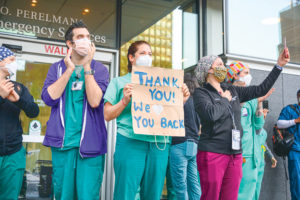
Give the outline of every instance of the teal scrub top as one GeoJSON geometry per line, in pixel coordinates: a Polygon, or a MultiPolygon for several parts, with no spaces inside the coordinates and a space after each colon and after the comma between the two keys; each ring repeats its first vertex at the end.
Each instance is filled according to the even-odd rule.
{"type": "Polygon", "coordinates": [[[242,144],[243,152],[243,157],[254,157],[255,161],[256,164],[258,161],[256,157],[261,151],[261,144],[258,137],[260,137],[257,133],[256,135],[256,130],[258,130],[262,128],[264,124],[264,120],[263,115],[259,116],[256,116],[256,113],[258,101],[257,99],[253,99],[253,100],[247,102],[242,106],[241,115],[241,123],[243,130],[242,144]]]}
{"type": "MultiPolygon", "coordinates": [[[[150,142],[155,142],[155,136],[147,135],[135,134],[133,130],[132,120],[131,109],[131,101],[117,118],[117,132],[122,135],[129,138],[139,140],[150,142]]],[[[107,88],[104,98],[105,103],[108,102],[112,104],[113,105],[117,104],[123,97],[123,89],[126,84],[131,83],[131,73],[126,74],[126,75],[112,79],[107,88]]],[[[165,136],[156,136],[156,142],[163,143],[166,141],[166,143],[169,143],[169,137],[165,136]]]]}
{"type": "Polygon", "coordinates": [[[70,78],[65,90],[66,91],[65,96],[66,94],[65,101],[65,133],[63,149],[65,150],[68,149],[78,147],[80,146],[80,142],[82,129],[83,113],[83,106],[85,91],[85,86],[84,71],[83,66],[76,66],[70,78]]]}

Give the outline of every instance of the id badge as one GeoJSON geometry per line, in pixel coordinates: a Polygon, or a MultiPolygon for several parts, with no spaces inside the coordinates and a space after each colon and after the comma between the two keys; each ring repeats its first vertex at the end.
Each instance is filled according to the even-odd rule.
{"type": "Polygon", "coordinates": [[[242,111],[242,115],[243,117],[248,116],[248,112],[246,108],[243,108],[242,111]]]}
{"type": "Polygon", "coordinates": [[[191,141],[186,141],[186,156],[195,156],[197,152],[197,144],[195,142],[191,141]]]}
{"type": "Polygon", "coordinates": [[[81,90],[83,85],[83,81],[74,81],[76,82],[72,82],[72,88],[71,89],[72,91],[76,91],[81,90]]]}
{"type": "Polygon", "coordinates": [[[233,129],[232,132],[232,149],[235,150],[240,150],[241,146],[240,148],[240,143],[241,135],[239,130],[233,129]]]}

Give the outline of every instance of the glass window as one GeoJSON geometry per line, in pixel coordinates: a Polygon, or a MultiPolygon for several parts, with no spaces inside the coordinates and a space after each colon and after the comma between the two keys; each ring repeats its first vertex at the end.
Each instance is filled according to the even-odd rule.
{"type": "Polygon", "coordinates": [[[291,55],[291,62],[300,63],[300,39],[299,35],[300,29],[300,0],[266,0],[262,1],[256,0],[245,0],[243,1],[235,0],[226,1],[227,5],[226,11],[227,17],[227,53],[275,60],[283,48],[285,39],[286,37],[286,43],[289,48],[291,55]]]}
{"type": "Polygon", "coordinates": [[[204,37],[202,38],[203,48],[203,56],[210,55],[219,55],[224,53],[223,50],[223,41],[224,37],[223,30],[223,0],[205,0],[202,5],[204,10],[201,12],[204,12],[203,22],[203,33],[204,37]]]}
{"type": "Polygon", "coordinates": [[[197,64],[199,57],[199,50],[198,52],[199,43],[198,39],[199,37],[198,28],[199,30],[198,23],[198,11],[197,4],[193,2],[189,5],[183,9],[182,20],[183,18],[183,29],[182,27],[183,35],[183,58],[182,60],[184,69],[193,66],[197,64]]]}
{"type": "MultiPolygon", "coordinates": [[[[46,122],[48,121],[50,113],[50,107],[46,106],[44,102],[41,99],[42,86],[47,75],[48,70],[51,64],[47,63],[39,63],[28,61],[22,59],[18,59],[19,67],[18,69],[15,69],[16,78],[15,80],[25,85],[28,89],[38,105],[40,110],[39,114],[36,118],[32,119],[27,117],[23,111],[21,112],[20,117],[22,124],[24,135],[34,137],[40,137],[40,135],[44,136],[46,131],[46,122]],[[29,125],[33,120],[37,120],[41,125],[41,133],[35,133],[31,131],[29,125]]],[[[29,199],[34,199],[39,197],[51,197],[51,176],[52,172],[51,153],[50,148],[44,146],[40,143],[24,142],[23,144],[27,152],[26,157],[26,169],[24,175],[23,183],[20,195],[29,199]]],[[[51,198],[44,198],[49,199],[51,198]]]]}
{"type": "Polygon", "coordinates": [[[153,66],[177,69],[182,69],[196,64],[198,59],[198,15],[196,9],[196,4],[194,0],[184,0],[168,1],[160,0],[140,3],[134,0],[126,0],[122,6],[122,19],[120,68],[120,75],[123,75],[127,73],[127,51],[131,43],[138,40],[144,40],[150,43],[153,53],[153,66]]]}
{"type": "Polygon", "coordinates": [[[18,36],[54,40],[60,40],[64,41],[64,33],[70,25],[76,21],[83,20],[86,24],[91,34],[91,38],[97,46],[109,47],[116,48],[116,0],[67,0],[63,1],[59,0],[40,0],[36,1],[30,0],[25,1],[23,0],[4,0],[0,2],[0,34],[7,34],[16,35],[18,36]]]}

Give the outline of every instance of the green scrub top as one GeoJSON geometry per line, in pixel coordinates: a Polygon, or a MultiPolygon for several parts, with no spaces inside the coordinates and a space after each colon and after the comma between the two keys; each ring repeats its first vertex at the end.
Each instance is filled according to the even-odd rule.
{"type": "MultiPolygon", "coordinates": [[[[135,134],[133,130],[132,120],[131,109],[131,101],[117,118],[117,132],[122,135],[129,138],[139,140],[150,142],[155,142],[155,136],[135,134]]],[[[131,83],[131,73],[129,73],[121,77],[114,78],[109,84],[105,94],[104,99],[105,103],[108,102],[112,104],[113,105],[117,104],[123,97],[123,89],[126,84],[131,83]]],[[[169,137],[160,136],[156,136],[156,141],[156,142],[163,143],[164,143],[166,139],[166,143],[169,143],[169,137]]]]}
{"type": "Polygon", "coordinates": [[[82,129],[83,115],[83,106],[85,91],[85,83],[83,66],[76,66],[70,78],[65,90],[66,91],[65,96],[66,94],[65,103],[65,131],[64,144],[63,149],[65,150],[76,147],[80,147],[80,142],[82,129]]]}
{"type": "Polygon", "coordinates": [[[264,120],[263,115],[259,116],[256,116],[256,111],[258,102],[257,98],[247,102],[242,106],[241,115],[241,123],[243,130],[242,144],[243,152],[243,157],[254,157],[255,159],[255,163],[259,162],[258,161],[256,157],[261,151],[261,147],[260,142],[258,137],[260,137],[257,133],[256,135],[256,130],[258,130],[262,128],[264,124],[264,120]]]}

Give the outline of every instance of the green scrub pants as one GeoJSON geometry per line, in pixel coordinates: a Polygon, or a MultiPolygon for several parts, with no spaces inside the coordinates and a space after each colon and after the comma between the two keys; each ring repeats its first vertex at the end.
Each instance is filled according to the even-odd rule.
{"type": "Polygon", "coordinates": [[[173,186],[171,174],[170,169],[170,159],[169,157],[169,161],[167,169],[166,176],[167,192],[167,199],[170,200],[177,200],[176,196],[176,192],[173,186]]]}
{"type": "Polygon", "coordinates": [[[67,150],[59,150],[51,147],[52,153],[53,177],[53,182],[55,199],[58,200],[98,200],[100,199],[100,190],[103,176],[105,160],[105,155],[101,155],[96,157],[88,158],[82,158],[79,153],[79,148],[74,148],[67,150]]]}
{"type": "Polygon", "coordinates": [[[17,200],[22,186],[24,172],[26,165],[26,152],[24,148],[22,147],[19,151],[13,154],[6,156],[0,156],[0,199],[3,200],[17,200]]]}
{"type": "Polygon", "coordinates": [[[117,136],[116,147],[114,157],[115,183],[114,196],[114,200],[134,200],[140,185],[140,199],[143,200],[161,200],[160,199],[164,184],[168,162],[169,144],[157,143],[158,147],[164,150],[159,150],[154,142],[147,142],[128,138],[118,133],[117,136]]]}
{"type": "Polygon", "coordinates": [[[239,189],[238,200],[253,200],[255,195],[256,187],[258,176],[258,169],[255,165],[253,157],[245,157],[246,161],[247,162],[243,163],[242,168],[243,174],[239,189]]]}
{"type": "Polygon", "coordinates": [[[262,181],[263,179],[265,165],[265,161],[263,159],[261,162],[260,160],[260,165],[258,167],[258,175],[256,188],[254,200],[259,200],[260,193],[262,181]]]}

